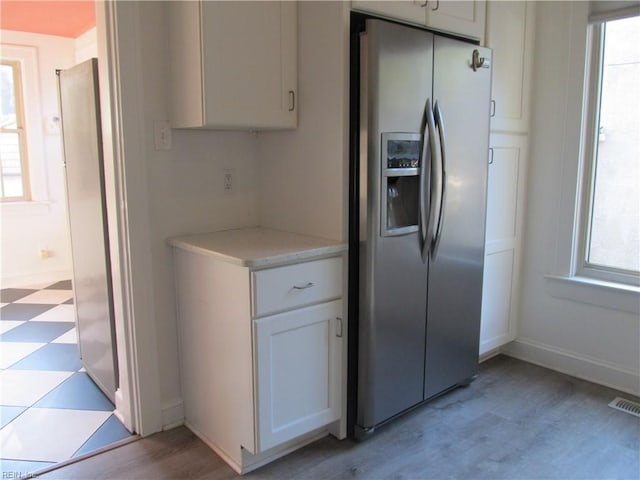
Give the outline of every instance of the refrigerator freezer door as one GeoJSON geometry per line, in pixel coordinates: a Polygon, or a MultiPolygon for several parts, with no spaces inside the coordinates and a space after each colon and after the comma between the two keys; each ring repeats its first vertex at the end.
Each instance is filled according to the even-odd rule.
{"type": "Polygon", "coordinates": [[[472,69],[473,51],[478,48],[482,57],[491,60],[491,51],[448,38],[436,36],[434,42],[434,101],[438,104],[446,133],[445,158],[446,185],[439,232],[437,255],[432,254],[429,269],[428,303],[425,368],[425,399],[466,381],[475,375],[477,370],[483,270],[484,247],[491,68],[472,69]]]}
{"type": "MultiPolygon", "coordinates": [[[[391,181],[383,172],[381,144],[383,134],[390,132],[421,135],[424,130],[424,110],[432,89],[433,34],[377,20],[368,20],[366,33],[361,41],[361,131],[366,133],[366,144],[361,145],[359,171],[366,176],[366,183],[361,180],[360,203],[361,218],[368,219],[360,234],[359,350],[357,425],[361,433],[423,401],[427,268],[421,257],[422,233],[418,227],[406,234],[386,236],[381,235],[381,211],[383,182],[391,181]]],[[[416,193],[418,176],[414,176],[416,193]]]]}
{"type": "Polygon", "coordinates": [[[106,214],[98,89],[97,60],[93,59],[59,73],[59,92],[63,131],[68,216],[72,248],[73,284],[80,355],[84,367],[93,380],[113,403],[117,382],[110,267],[109,259],[106,214]]]}

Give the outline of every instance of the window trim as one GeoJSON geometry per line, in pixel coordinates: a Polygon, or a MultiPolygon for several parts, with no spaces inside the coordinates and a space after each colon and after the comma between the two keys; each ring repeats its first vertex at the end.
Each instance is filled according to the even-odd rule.
{"type": "Polygon", "coordinates": [[[612,18],[589,24],[587,28],[587,44],[583,109],[583,117],[581,133],[580,164],[578,173],[580,181],[577,192],[576,203],[577,209],[575,235],[572,252],[572,262],[571,270],[574,276],[606,282],[618,283],[623,285],[640,286],[640,275],[634,272],[613,267],[603,266],[588,262],[589,239],[591,232],[590,220],[592,216],[598,134],[601,101],[605,34],[605,21],[618,20],[618,18],[612,18]]]}
{"type": "MultiPolygon", "coordinates": [[[[3,57],[0,60],[0,64],[12,67],[13,73],[14,99],[16,112],[16,128],[8,128],[0,127],[0,133],[15,133],[18,135],[21,169],[22,191],[22,196],[16,197],[5,197],[3,189],[0,185],[0,202],[22,202],[31,200],[31,185],[29,171],[29,152],[25,120],[25,106],[23,90],[22,64],[20,61],[3,57]]],[[[2,172],[2,167],[0,164],[0,175],[2,172]]]]}
{"type": "Polygon", "coordinates": [[[18,61],[21,66],[24,115],[24,126],[27,133],[28,166],[30,189],[30,200],[0,202],[3,214],[9,214],[17,209],[25,215],[28,211],[34,213],[41,213],[43,206],[50,204],[47,180],[44,142],[43,117],[41,112],[40,81],[38,50],[36,46],[1,43],[0,47],[2,60],[18,61]]]}
{"type": "Polygon", "coordinates": [[[583,151],[582,130],[587,102],[586,76],[588,61],[588,48],[589,2],[573,2],[568,4],[570,12],[566,39],[566,52],[569,60],[563,84],[566,97],[562,106],[558,107],[564,114],[562,126],[557,138],[561,143],[559,155],[562,164],[559,170],[560,177],[558,183],[558,211],[552,216],[555,231],[554,250],[545,269],[544,278],[545,289],[552,297],[587,305],[592,305],[605,309],[615,309],[636,315],[640,314],[640,287],[627,284],[608,282],[576,275],[575,256],[581,194],[582,180],[582,157],[583,151]]]}

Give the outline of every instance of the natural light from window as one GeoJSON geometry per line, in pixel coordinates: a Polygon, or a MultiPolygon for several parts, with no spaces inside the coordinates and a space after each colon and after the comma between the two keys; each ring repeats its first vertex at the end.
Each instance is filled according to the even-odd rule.
{"type": "Polygon", "coordinates": [[[626,19],[606,22],[603,29],[604,42],[601,73],[601,95],[593,162],[589,226],[585,251],[586,265],[629,272],[640,272],[640,16],[626,19]]]}
{"type": "Polygon", "coordinates": [[[26,156],[26,148],[21,87],[20,63],[16,62],[3,60],[0,66],[0,81],[1,85],[0,94],[0,197],[4,200],[28,200],[29,192],[26,156]]]}

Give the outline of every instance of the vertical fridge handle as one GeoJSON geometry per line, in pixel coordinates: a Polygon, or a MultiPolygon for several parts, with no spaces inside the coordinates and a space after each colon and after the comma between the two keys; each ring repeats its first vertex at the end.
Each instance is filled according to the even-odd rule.
{"type": "Polygon", "coordinates": [[[426,260],[432,247],[435,236],[441,197],[441,181],[439,183],[441,162],[435,159],[440,159],[440,147],[435,143],[439,143],[439,138],[436,134],[436,128],[433,111],[431,107],[431,102],[427,100],[426,117],[429,135],[429,144],[431,153],[429,191],[429,211],[425,241],[422,252],[423,260],[426,260]]]}
{"type": "Polygon", "coordinates": [[[425,121],[422,138],[422,149],[420,161],[419,195],[420,227],[421,250],[423,263],[426,262],[430,242],[427,235],[429,218],[428,209],[431,203],[426,201],[428,195],[430,195],[430,187],[431,177],[429,168],[431,156],[427,154],[430,152],[431,137],[429,131],[428,119],[428,114],[431,110],[431,104],[428,98],[425,109],[425,121]]]}
{"type": "Polygon", "coordinates": [[[439,208],[437,226],[433,241],[432,254],[434,260],[436,257],[442,234],[445,212],[445,207],[447,188],[447,168],[446,145],[446,135],[443,115],[437,100],[435,103],[435,118],[438,132],[440,148],[439,152],[440,167],[439,171],[440,195],[439,208]]]}

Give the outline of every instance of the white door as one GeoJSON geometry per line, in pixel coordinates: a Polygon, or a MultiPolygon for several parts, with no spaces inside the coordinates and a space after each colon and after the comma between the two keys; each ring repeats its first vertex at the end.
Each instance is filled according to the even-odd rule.
{"type": "Polygon", "coordinates": [[[339,419],[340,415],[342,348],[341,325],[342,301],[335,301],[254,320],[254,335],[256,362],[256,417],[258,451],[263,451],[339,419]]]}

